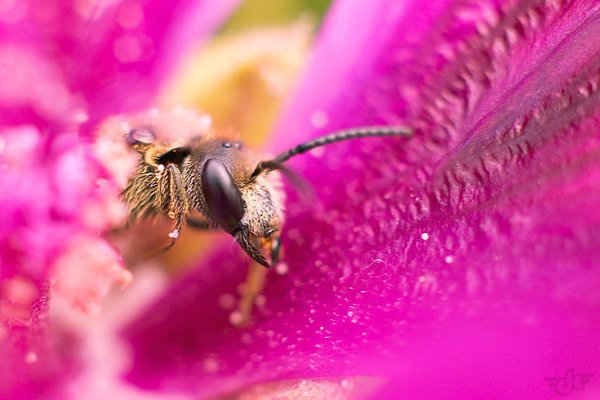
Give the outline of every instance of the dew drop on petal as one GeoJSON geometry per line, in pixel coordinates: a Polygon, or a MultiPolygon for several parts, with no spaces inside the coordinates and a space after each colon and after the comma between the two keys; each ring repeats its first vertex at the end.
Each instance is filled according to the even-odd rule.
{"type": "Polygon", "coordinates": [[[36,363],[38,360],[38,355],[34,352],[28,352],[25,356],[25,361],[26,363],[31,364],[36,363]]]}
{"type": "Polygon", "coordinates": [[[233,311],[229,316],[229,322],[233,325],[237,326],[238,325],[242,322],[243,317],[241,312],[237,311],[233,311]]]}
{"type": "MultiPolygon", "coordinates": [[[[275,268],[276,273],[280,275],[286,275],[289,271],[289,267],[287,263],[283,262],[278,262],[275,268]]],[[[1,149],[0,151],[1,153],[1,149]]]]}
{"type": "Polygon", "coordinates": [[[429,239],[429,234],[425,232],[421,234],[421,239],[426,241],[427,240],[429,239]]]}
{"type": "Polygon", "coordinates": [[[452,264],[454,261],[454,257],[452,256],[446,256],[444,259],[444,261],[448,264],[452,264]]]}

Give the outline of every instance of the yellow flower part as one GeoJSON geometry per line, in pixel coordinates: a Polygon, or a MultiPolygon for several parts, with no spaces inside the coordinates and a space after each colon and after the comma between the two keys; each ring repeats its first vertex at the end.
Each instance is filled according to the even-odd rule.
{"type": "Polygon", "coordinates": [[[307,18],[302,18],[292,25],[280,27],[260,27],[225,34],[216,38],[186,62],[165,90],[162,101],[165,106],[185,106],[198,109],[212,116],[214,128],[227,132],[237,132],[247,145],[255,146],[263,141],[272,126],[281,106],[306,58],[312,35],[314,23],[307,18]]]}

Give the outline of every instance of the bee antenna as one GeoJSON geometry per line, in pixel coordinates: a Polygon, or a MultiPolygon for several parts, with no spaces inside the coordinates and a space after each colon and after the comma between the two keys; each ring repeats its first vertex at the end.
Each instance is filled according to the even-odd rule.
{"type": "Polygon", "coordinates": [[[294,156],[307,152],[315,148],[342,141],[368,137],[397,136],[410,136],[413,132],[411,128],[399,126],[375,126],[371,127],[366,127],[356,128],[335,132],[315,139],[296,146],[280,154],[273,159],[259,162],[256,168],[252,174],[251,179],[255,178],[264,172],[282,168],[282,164],[294,156]]]}

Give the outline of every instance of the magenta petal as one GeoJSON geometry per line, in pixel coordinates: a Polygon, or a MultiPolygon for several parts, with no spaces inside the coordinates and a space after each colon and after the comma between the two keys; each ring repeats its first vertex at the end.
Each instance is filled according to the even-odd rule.
{"type": "MultiPolygon", "coordinates": [[[[39,114],[40,109],[55,117],[69,117],[64,113],[73,107],[95,121],[112,113],[149,106],[153,103],[156,92],[166,75],[173,71],[181,55],[204,36],[213,32],[237,4],[238,0],[215,1],[201,0],[181,0],[169,2],[156,0],[136,1],[124,0],[110,1],[50,0],[41,4],[16,2],[0,12],[4,23],[0,24],[1,53],[8,66],[0,69],[0,78],[14,90],[0,89],[0,100],[3,91],[12,94],[19,89],[34,91],[36,97],[27,98],[21,93],[21,102],[44,103],[46,107],[34,107],[39,114]],[[26,77],[25,81],[14,79],[14,75],[26,77]],[[56,104],[45,104],[51,97],[56,104]]],[[[5,117],[22,123],[29,115],[23,114],[20,120],[9,112],[5,117]]],[[[13,107],[24,106],[18,102],[13,100],[13,107]]]]}
{"type": "Polygon", "coordinates": [[[108,114],[152,104],[157,90],[168,73],[172,72],[183,52],[214,30],[238,0],[214,1],[204,0],[158,1],[51,0],[47,1],[7,1],[0,5],[0,352],[0,398],[51,398],[51,393],[62,391],[70,373],[78,369],[77,341],[65,335],[49,318],[50,293],[72,291],[70,300],[85,309],[87,300],[100,298],[116,280],[125,283],[130,276],[119,262],[115,251],[99,234],[109,228],[117,208],[110,209],[117,191],[106,179],[106,174],[93,155],[89,143],[80,138],[88,131],[80,126],[85,121],[93,122],[108,114]],[[61,270],[68,279],[62,281],[56,270],[61,270]]]}
{"type": "Polygon", "coordinates": [[[330,129],[378,123],[403,123],[419,128],[413,138],[406,140],[381,139],[331,146],[318,157],[307,156],[292,163],[318,189],[315,202],[290,201],[283,235],[289,274],[281,276],[272,275],[265,293],[265,305],[257,310],[255,326],[238,331],[228,324],[228,313],[218,302],[234,293],[246,270],[228,246],[193,275],[178,284],[126,332],[136,352],[129,379],[143,387],[213,393],[260,381],[296,377],[368,374],[393,379],[381,394],[398,398],[550,398],[570,390],[575,398],[594,398],[600,395],[600,379],[581,377],[600,372],[600,271],[597,266],[600,255],[600,143],[598,139],[600,64],[600,5],[592,1],[521,3],[432,1],[380,2],[338,2],[327,23],[308,71],[280,126],[278,149],[330,129]]]}

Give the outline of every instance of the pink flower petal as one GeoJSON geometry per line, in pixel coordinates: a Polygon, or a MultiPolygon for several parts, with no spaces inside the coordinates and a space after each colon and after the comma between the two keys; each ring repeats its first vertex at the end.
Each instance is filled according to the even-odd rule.
{"type": "Polygon", "coordinates": [[[55,288],[82,307],[93,308],[113,283],[125,283],[130,276],[119,263],[118,256],[100,237],[120,214],[112,200],[118,189],[106,179],[107,175],[94,157],[90,144],[82,139],[90,132],[85,122],[93,123],[108,114],[150,105],[166,74],[173,72],[182,54],[213,30],[236,5],[236,0],[214,2],[186,0],[172,2],[115,0],[51,0],[42,2],[26,1],[7,1],[0,4],[0,173],[0,351],[4,355],[0,367],[0,398],[32,398],[62,390],[65,378],[77,368],[79,360],[70,353],[76,351],[77,343],[51,324],[48,313],[51,279],[57,279],[55,288]],[[19,296],[19,289],[28,296],[19,296]]]}
{"type": "Polygon", "coordinates": [[[3,117],[16,123],[31,119],[30,106],[37,115],[47,118],[60,119],[71,118],[97,121],[109,114],[151,105],[156,92],[166,75],[174,71],[177,62],[185,51],[198,44],[201,38],[215,30],[237,4],[237,0],[215,2],[204,0],[179,0],[174,2],[122,0],[52,0],[37,4],[30,2],[9,2],[0,12],[0,56],[0,76],[5,84],[0,91],[0,101],[13,109],[10,113],[5,108],[3,117]]]}
{"type": "MultiPolygon", "coordinates": [[[[600,274],[597,267],[600,236],[598,142],[600,46],[600,6],[593,1],[500,2],[415,1],[381,2],[338,2],[328,20],[305,77],[280,124],[277,149],[337,128],[384,123],[404,123],[418,128],[413,138],[372,140],[335,145],[314,156],[306,156],[291,162],[319,191],[313,203],[291,198],[283,234],[288,275],[270,277],[263,304],[255,313],[255,324],[246,330],[236,330],[228,324],[229,311],[218,305],[220,297],[234,295],[247,267],[228,246],[176,286],[125,332],[135,349],[135,362],[128,377],[139,386],[208,394],[237,389],[241,385],[293,377],[375,375],[393,380],[381,395],[412,398],[547,398],[557,395],[547,379],[599,373],[600,363],[596,351],[600,344],[600,274]]],[[[593,379],[584,386],[573,383],[573,393],[590,399],[600,394],[599,380],[593,379]]]]}

